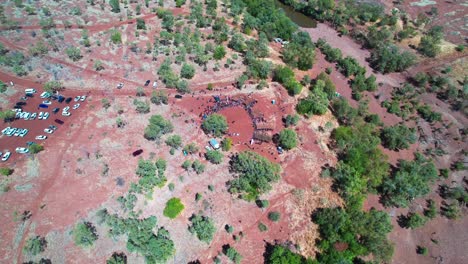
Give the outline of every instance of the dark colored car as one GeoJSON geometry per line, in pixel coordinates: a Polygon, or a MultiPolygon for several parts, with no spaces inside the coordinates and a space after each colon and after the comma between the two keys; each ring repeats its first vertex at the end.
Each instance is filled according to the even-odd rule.
{"type": "Polygon", "coordinates": [[[61,103],[65,100],[65,97],[61,96],[58,97],[58,102],[61,103]]]}
{"type": "Polygon", "coordinates": [[[65,103],[69,103],[74,99],[70,97],[66,99],[65,102],[65,103]]]}
{"type": "Polygon", "coordinates": [[[17,109],[22,109],[22,106],[16,105],[12,108],[17,109]]]}
{"type": "Polygon", "coordinates": [[[144,86],[148,86],[150,84],[150,80],[147,80],[144,85],[144,86]]]}
{"type": "Polygon", "coordinates": [[[183,98],[183,96],[179,94],[177,94],[176,93],[175,98],[179,99],[183,98]]]}
{"type": "Polygon", "coordinates": [[[45,104],[39,104],[39,108],[48,108],[49,106],[45,104]]]}
{"type": "Polygon", "coordinates": [[[33,97],[35,95],[28,93],[24,95],[28,97],[33,97]]]}
{"type": "Polygon", "coordinates": [[[52,112],[55,114],[61,109],[59,108],[54,108],[52,112]]]}
{"type": "Polygon", "coordinates": [[[63,124],[65,123],[63,121],[59,119],[55,119],[55,122],[62,125],[63,124]]]}
{"type": "Polygon", "coordinates": [[[53,95],[49,98],[52,100],[57,100],[58,98],[58,96],[57,95],[53,95]]]}
{"type": "Polygon", "coordinates": [[[143,150],[141,149],[135,151],[131,154],[135,157],[141,154],[142,152],[143,154],[143,150]]]}
{"type": "Polygon", "coordinates": [[[21,106],[22,105],[26,105],[26,102],[18,102],[15,104],[21,106]]]}

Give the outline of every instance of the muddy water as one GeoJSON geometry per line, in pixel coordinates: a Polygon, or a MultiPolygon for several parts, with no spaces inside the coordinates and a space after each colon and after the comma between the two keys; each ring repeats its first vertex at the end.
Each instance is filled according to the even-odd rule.
{"type": "Polygon", "coordinates": [[[296,11],[290,6],[284,4],[278,0],[275,0],[275,5],[283,10],[288,17],[296,24],[300,27],[305,28],[315,28],[317,25],[317,21],[301,13],[296,11]]]}

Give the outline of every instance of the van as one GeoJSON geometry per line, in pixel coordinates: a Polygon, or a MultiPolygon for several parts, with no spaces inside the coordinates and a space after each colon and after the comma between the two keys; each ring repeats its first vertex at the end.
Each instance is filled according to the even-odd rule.
{"type": "Polygon", "coordinates": [[[28,94],[33,94],[37,92],[35,89],[29,88],[30,89],[25,89],[25,93],[28,94]]]}

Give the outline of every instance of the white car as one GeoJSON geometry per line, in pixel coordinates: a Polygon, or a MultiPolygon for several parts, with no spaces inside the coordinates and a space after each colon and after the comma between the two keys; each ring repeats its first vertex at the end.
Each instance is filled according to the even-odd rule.
{"type": "Polygon", "coordinates": [[[46,98],[49,98],[51,96],[50,93],[46,92],[44,92],[39,96],[44,99],[46,98]]]}
{"type": "Polygon", "coordinates": [[[79,102],[77,105],[76,103],[73,107],[74,110],[80,107],[80,106],[79,102]]]}
{"type": "Polygon", "coordinates": [[[2,132],[3,136],[5,134],[7,134],[7,133],[11,128],[12,127],[7,127],[3,129],[2,132]]]}
{"type": "Polygon", "coordinates": [[[4,153],[2,159],[2,161],[7,161],[11,155],[11,152],[8,151],[4,153]]]}
{"type": "Polygon", "coordinates": [[[39,120],[43,119],[44,113],[45,112],[40,112],[38,118],[39,120]]]}
{"type": "Polygon", "coordinates": [[[17,153],[24,154],[29,152],[29,149],[22,147],[17,147],[16,150],[17,153]]]}
{"type": "Polygon", "coordinates": [[[68,112],[62,112],[62,115],[65,116],[69,116],[72,114],[68,112]]]}
{"type": "Polygon", "coordinates": [[[50,116],[49,112],[44,112],[43,120],[44,118],[44,120],[48,119],[49,115],[50,116]]]}
{"type": "Polygon", "coordinates": [[[46,128],[45,130],[44,128],[44,132],[50,134],[51,134],[55,131],[54,130],[46,128]]]}
{"type": "Polygon", "coordinates": [[[17,130],[17,128],[11,128],[7,133],[6,131],[6,135],[9,136],[13,136],[14,134],[17,130]]]}
{"type": "Polygon", "coordinates": [[[75,102],[78,102],[79,101],[81,97],[80,96],[76,96],[74,99],[75,102]]]}
{"type": "Polygon", "coordinates": [[[42,102],[42,104],[49,105],[53,104],[52,103],[50,100],[46,100],[42,102]]]}
{"type": "Polygon", "coordinates": [[[35,139],[38,140],[43,140],[47,139],[47,136],[43,135],[38,135],[40,136],[36,136],[35,139]]]}
{"type": "Polygon", "coordinates": [[[28,132],[28,129],[24,129],[19,135],[20,137],[24,137],[28,132]]]}
{"type": "Polygon", "coordinates": [[[21,116],[22,112],[16,112],[15,117],[17,119],[21,118],[21,116]]]}
{"type": "Polygon", "coordinates": [[[29,119],[31,115],[30,113],[25,113],[24,116],[24,120],[29,120],[29,119]]]}
{"type": "Polygon", "coordinates": [[[154,87],[152,88],[157,88],[157,81],[154,81],[152,86],[154,87]]]}
{"type": "Polygon", "coordinates": [[[71,108],[68,106],[64,108],[63,108],[62,112],[69,112],[67,111],[71,108]]]}
{"type": "Polygon", "coordinates": [[[86,96],[84,95],[80,97],[80,101],[84,102],[86,98],[86,96]]]}
{"type": "Polygon", "coordinates": [[[37,116],[37,113],[32,113],[30,117],[30,120],[34,120],[37,116]]]}
{"type": "Polygon", "coordinates": [[[19,130],[18,128],[14,134],[14,136],[18,136],[22,133],[23,129],[19,128],[19,130]]]}

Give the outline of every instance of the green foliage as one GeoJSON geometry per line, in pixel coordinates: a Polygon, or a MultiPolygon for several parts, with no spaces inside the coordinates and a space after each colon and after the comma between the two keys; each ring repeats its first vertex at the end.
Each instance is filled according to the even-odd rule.
{"type": "Polygon", "coordinates": [[[273,80],[278,82],[284,85],[290,95],[296,95],[301,93],[302,89],[302,85],[298,82],[295,80],[294,73],[291,68],[290,68],[286,66],[277,66],[274,71],[273,76],[273,80]]]}
{"type": "Polygon", "coordinates": [[[223,253],[232,261],[237,264],[239,264],[242,260],[243,257],[232,247],[229,245],[223,249],[223,253]]]}
{"type": "Polygon", "coordinates": [[[442,120],[441,119],[441,114],[433,111],[429,105],[420,105],[422,106],[418,106],[417,111],[420,116],[425,120],[431,123],[442,120]]]}
{"type": "Polygon", "coordinates": [[[393,126],[382,128],[381,135],[382,143],[385,147],[393,150],[408,149],[410,145],[415,143],[417,138],[414,129],[409,128],[404,125],[397,125],[393,126]]]}
{"type": "Polygon", "coordinates": [[[104,66],[102,62],[103,61],[97,60],[96,60],[93,65],[93,68],[97,71],[99,71],[104,70],[104,66]]]}
{"type": "Polygon", "coordinates": [[[393,245],[387,240],[386,235],[392,231],[392,225],[390,219],[387,213],[373,209],[367,212],[352,210],[345,210],[341,208],[325,208],[316,212],[313,216],[313,220],[319,227],[321,240],[316,244],[321,251],[317,258],[319,263],[352,263],[358,256],[367,256],[372,254],[376,262],[389,262],[393,253],[393,245]],[[339,250],[334,246],[338,243],[348,246],[343,250],[339,250]]]}
{"type": "Polygon", "coordinates": [[[176,7],[180,7],[185,4],[186,0],[175,0],[176,6],[176,7]]]}
{"type": "Polygon", "coordinates": [[[276,211],[271,211],[273,212],[269,212],[268,215],[268,219],[274,222],[278,222],[279,221],[281,216],[280,217],[280,213],[276,211]]]}
{"type": "Polygon", "coordinates": [[[443,207],[441,209],[441,214],[449,219],[457,219],[461,217],[461,211],[458,202],[453,202],[449,204],[445,203],[443,207]]]}
{"type": "Polygon", "coordinates": [[[5,167],[1,167],[0,170],[0,174],[6,176],[8,176],[12,174],[14,170],[10,168],[5,167]]]}
{"type": "Polygon", "coordinates": [[[230,42],[228,43],[228,47],[238,52],[244,52],[244,51],[246,48],[245,40],[242,35],[242,34],[239,33],[237,31],[231,38],[230,42]]]}
{"type": "Polygon", "coordinates": [[[206,134],[210,134],[216,137],[219,137],[227,131],[228,129],[227,121],[225,117],[219,114],[212,114],[206,118],[203,122],[201,128],[202,126],[202,128],[206,134]]]}
{"type": "Polygon", "coordinates": [[[121,44],[122,42],[121,32],[116,29],[111,31],[111,42],[115,44],[121,44]]]}
{"type": "Polygon", "coordinates": [[[328,74],[327,74],[323,72],[318,75],[316,80],[315,80],[313,89],[315,89],[318,87],[317,86],[323,90],[327,95],[328,99],[331,100],[336,97],[336,88],[332,81],[331,80],[328,74]]]}
{"type": "Polygon", "coordinates": [[[48,47],[44,42],[40,41],[36,43],[37,44],[33,46],[29,49],[29,53],[33,56],[42,56],[48,53],[49,50],[48,47]]]}
{"type": "Polygon", "coordinates": [[[29,254],[34,256],[38,254],[43,252],[47,246],[47,242],[45,238],[44,237],[36,236],[34,237],[32,237],[27,240],[24,247],[24,251],[29,254]]]}
{"type": "Polygon", "coordinates": [[[150,106],[148,102],[146,101],[142,101],[134,99],[136,100],[132,101],[136,108],[136,111],[139,113],[149,113],[150,111],[150,106]]]}
{"type": "Polygon", "coordinates": [[[230,234],[234,232],[234,230],[233,226],[229,225],[226,224],[225,227],[226,232],[230,233],[230,234]]]}
{"type": "Polygon", "coordinates": [[[163,212],[164,216],[165,216],[171,219],[175,219],[184,209],[184,205],[182,204],[180,199],[174,197],[167,201],[166,206],[163,212]]]}
{"type": "Polygon", "coordinates": [[[223,139],[221,143],[221,149],[224,151],[229,151],[231,149],[232,145],[232,139],[227,137],[223,139]]]}
{"type": "Polygon", "coordinates": [[[145,129],[144,133],[144,137],[149,140],[155,140],[159,139],[162,135],[170,133],[173,131],[173,127],[172,123],[168,120],[164,119],[161,115],[154,115],[150,117],[150,118],[148,126],[145,129]]]}
{"type": "Polygon", "coordinates": [[[192,162],[190,160],[186,160],[182,163],[181,167],[188,171],[192,166],[192,162]]]}
{"type": "Polygon", "coordinates": [[[44,90],[50,93],[54,93],[60,91],[64,89],[64,85],[59,81],[49,81],[44,84],[44,90]]]}
{"type": "Polygon", "coordinates": [[[220,45],[218,45],[214,50],[213,54],[213,58],[216,60],[220,60],[225,57],[226,53],[224,46],[220,45]]]}
{"type": "Polygon", "coordinates": [[[438,173],[433,162],[430,160],[424,158],[422,154],[416,153],[414,161],[399,160],[399,165],[391,177],[385,179],[381,187],[383,196],[382,198],[384,205],[389,206],[407,207],[411,200],[425,195],[430,192],[430,188],[428,184],[438,178],[438,173]]]}
{"type": "Polygon", "coordinates": [[[211,218],[194,214],[189,220],[191,221],[191,225],[187,228],[192,234],[196,234],[197,238],[201,241],[205,242],[209,244],[212,241],[214,233],[216,232],[216,228],[215,227],[214,222],[211,218]]]}
{"type": "Polygon", "coordinates": [[[171,60],[168,58],[166,58],[159,68],[157,73],[168,88],[175,88],[179,79],[178,77],[172,69],[171,66],[171,60]]]}
{"type": "Polygon", "coordinates": [[[239,193],[243,194],[243,198],[247,200],[254,200],[258,195],[268,191],[271,189],[271,183],[279,180],[280,176],[279,174],[281,169],[279,165],[271,162],[264,157],[254,152],[249,151],[245,151],[239,153],[231,158],[231,171],[237,174],[235,178],[229,182],[230,187],[229,190],[232,193],[239,193]]]}
{"type": "Polygon", "coordinates": [[[221,163],[223,159],[223,155],[220,151],[216,150],[208,150],[205,154],[206,159],[212,163],[215,164],[219,164],[221,163]]]}
{"type": "Polygon", "coordinates": [[[378,71],[384,73],[395,72],[400,72],[405,70],[414,64],[416,59],[415,55],[410,52],[401,52],[397,46],[390,44],[382,45],[379,46],[371,52],[370,63],[371,66],[378,71]]]}
{"type": "Polygon", "coordinates": [[[153,91],[150,99],[151,103],[158,105],[164,104],[167,105],[168,103],[168,98],[167,94],[163,91],[161,90],[157,90],[159,91],[153,91]]]}
{"type": "Polygon", "coordinates": [[[417,247],[416,251],[417,253],[418,254],[426,256],[428,253],[428,249],[426,247],[418,246],[417,247]]]}
{"type": "Polygon", "coordinates": [[[0,119],[3,119],[5,123],[6,122],[10,122],[13,121],[14,117],[15,119],[16,112],[15,112],[12,110],[3,110],[5,111],[0,111],[0,119]]]}
{"type": "Polygon", "coordinates": [[[308,33],[307,33],[301,31],[296,33],[292,36],[291,43],[287,44],[282,51],[282,57],[284,62],[292,67],[297,68],[301,70],[307,70],[312,68],[315,58],[315,47],[312,42],[308,33]]]}
{"type": "Polygon", "coordinates": [[[110,258],[106,261],[106,264],[126,264],[127,262],[127,256],[122,252],[120,253],[114,252],[110,258]]]}
{"type": "Polygon", "coordinates": [[[144,29],[142,30],[146,29],[146,27],[145,20],[141,18],[137,18],[136,20],[137,24],[137,30],[141,30],[144,29]]]}
{"type": "Polygon", "coordinates": [[[300,255],[293,252],[287,248],[280,245],[276,245],[274,246],[268,245],[265,259],[265,263],[274,264],[312,264],[311,260],[309,260],[300,255]]]}
{"type": "Polygon", "coordinates": [[[181,69],[180,76],[183,77],[181,78],[192,79],[195,74],[195,70],[194,66],[190,65],[191,64],[184,63],[181,69]]]}
{"type": "Polygon", "coordinates": [[[259,228],[260,232],[264,232],[268,231],[268,227],[264,224],[261,222],[259,222],[258,226],[258,230],[259,228]]]}
{"type": "Polygon", "coordinates": [[[268,207],[269,205],[270,204],[268,200],[260,200],[260,199],[256,201],[256,203],[258,207],[263,209],[268,207]]]}
{"type": "Polygon", "coordinates": [[[84,222],[82,223],[78,223],[75,227],[73,231],[73,238],[76,245],[86,247],[92,246],[94,243],[98,238],[98,236],[96,232],[96,229],[92,223],[88,222],[84,222]]]}
{"type": "Polygon", "coordinates": [[[164,174],[166,167],[165,161],[162,159],[157,160],[155,164],[150,160],[139,159],[138,163],[138,167],[136,173],[140,178],[138,184],[140,188],[139,189],[141,193],[151,194],[154,187],[163,187],[167,179],[164,174]]]}
{"type": "Polygon", "coordinates": [[[183,151],[184,151],[189,154],[194,154],[198,152],[199,150],[199,149],[195,142],[194,144],[193,142],[191,143],[190,143],[184,146],[183,151]]]}
{"type": "Polygon", "coordinates": [[[299,115],[295,114],[296,115],[287,115],[287,116],[283,118],[283,122],[286,128],[287,127],[296,126],[300,118],[299,115]]]}
{"type": "Polygon", "coordinates": [[[33,144],[29,146],[29,149],[30,153],[35,154],[40,152],[45,149],[44,148],[43,146],[36,143],[33,143],[33,144]]]}
{"type": "Polygon", "coordinates": [[[76,47],[70,47],[66,49],[66,53],[69,58],[73,60],[71,61],[77,61],[81,59],[82,57],[80,49],[76,47]]]}
{"type": "Polygon", "coordinates": [[[127,249],[131,252],[135,252],[144,256],[146,263],[164,263],[175,253],[175,247],[168,231],[162,227],[158,229],[156,234],[152,232],[155,229],[157,220],[154,216],[142,219],[134,218],[121,218],[115,214],[110,216],[106,210],[97,212],[110,228],[109,232],[112,238],[122,235],[126,235],[127,239],[127,249]]]}
{"type": "Polygon", "coordinates": [[[306,116],[317,115],[321,115],[325,114],[328,108],[329,102],[327,94],[323,90],[323,81],[318,81],[315,85],[312,90],[306,98],[300,100],[296,107],[297,112],[306,116]]]}
{"type": "Polygon", "coordinates": [[[408,215],[407,216],[403,216],[403,215],[399,217],[399,221],[401,226],[407,228],[415,229],[421,227],[426,223],[427,219],[419,214],[415,213],[408,213],[408,215]]]}
{"type": "Polygon", "coordinates": [[[295,131],[291,129],[283,129],[279,134],[278,143],[283,149],[288,150],[295,148],[297,145],[297,136],[295,131]]]}
{"type": "Polygon", "coordinates": [[[0,93],[4,93],[7,89],[7,85],[2,81],[0,81],[0,93]]]}
{"type": "Polygon", "coordinates": [[[427,34],[422,37],[418,49],[420,53],[428,57],[434,57],[439,53],[441,49],[440,45],[443,38],[443,28],[440,26],[433,26],[427,33],[427,34]]]}
{"type": "Polygon", "coordinates": [[[176,149],[182,146],[182,138],[178,135],[170,135],[165,141],[166,144],[171,147],[176,149]]]}
{"type": "Polygon", "coordinates": [[[109,0],[109,4],[111,7],[111,11],[115,13],[119,13],[120,11],[119,0],[109,0]]]}

